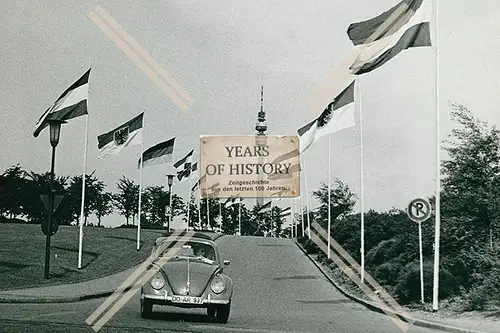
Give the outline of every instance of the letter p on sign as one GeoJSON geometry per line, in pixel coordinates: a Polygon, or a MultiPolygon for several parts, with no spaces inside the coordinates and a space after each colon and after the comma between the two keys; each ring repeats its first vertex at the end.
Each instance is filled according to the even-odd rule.
{"type": "Polygon", "coordinates": [[[432,211],[430,203],[426,199],[420,198],[412,200],[409,204],[407,208],[407,213],[409,218],[413,221],[419,223],[426,221],[430,216],[432,211]]]}

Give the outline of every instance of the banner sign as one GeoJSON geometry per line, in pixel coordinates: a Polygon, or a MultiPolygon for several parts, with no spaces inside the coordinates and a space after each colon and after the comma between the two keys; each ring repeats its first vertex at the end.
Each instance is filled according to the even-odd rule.
{"type": "Polygon", "coordinates": [[[202,198],[213,197],[227,198],[231,197],[254,198],[258,197],[273,198],[283,197],[287,198],[298,197],[300,193],[300,179],[299,140],[297,136],[201,136],[200,141],[200,186],[202,198]]]}

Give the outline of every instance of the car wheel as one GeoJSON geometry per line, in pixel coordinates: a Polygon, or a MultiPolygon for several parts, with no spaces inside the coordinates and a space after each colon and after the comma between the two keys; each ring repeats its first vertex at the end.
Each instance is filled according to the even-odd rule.
{"type": "Polygon", "coordinates": [[[145,299],[143,300],[141,300],[141,317],[145,319],[151,318],[152,314],[152,312],[153,304],[149,301],[145,299]]]}
{"type": "Polygon", "coordinates": [[[211,306],[207,308],[207,315],[211,317],[215,317],[216,312],[216,308],[211,306]]]}
{"type": "Polygon", "coordinates": [[[230,311],[230,304],[226,305],[224,305],[217,307],[216,314],[216,321],[219,323],[227,323],[229,317],[230,311]]]}

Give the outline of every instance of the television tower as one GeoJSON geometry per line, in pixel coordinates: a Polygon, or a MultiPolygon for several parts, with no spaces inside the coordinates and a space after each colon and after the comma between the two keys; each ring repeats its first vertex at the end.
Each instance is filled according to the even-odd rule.
{"type": "MultiPolygon", "coordinates": [[[[258,116],[257,121],[255,128],[257,132],[257,136],[266,136],[267,125],[266,120],[266,114],[263,109],[263,84],[261,87],[261,103],[260,112],[258,112],[258,116]]],[[[258,206],[259,206],[263,205],[263,197],[257,197],[256,202],[258,206]]],[[[258,163],[261,164],[263,163],[263,158],[259,156],[259,160],[258,163]]],[[[259,176],[259,180],[263,179],[262,174],[259,176]]]]}

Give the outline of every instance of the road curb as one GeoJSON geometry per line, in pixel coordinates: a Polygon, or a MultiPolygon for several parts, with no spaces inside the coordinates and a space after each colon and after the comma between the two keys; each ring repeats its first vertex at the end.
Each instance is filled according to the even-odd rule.
{"type": "MultiPolygon", "coordinates": [[[[54,303],[68,303],[79,302],[88,300],[93,299],[103,298],[111,296],[116,290],[116,289],[108,291],[103,291],[85,294],[85,295],[62,297],[41,297],[21,295],[9,294],[2,294],[0,291],[0,304],[10,303],[11,304],[25,304],[29,303],[33,304],[54,303]]],[[[213,237],[213,241],[227,235],[225,234],[219,234],[213,237]]],[[[131,287],[127,287],[121,292],[125,292],[131,289],[131,287]]],[[[57,287],[62,285],[56,285],[57,287]]],[[[93,280],[88,280],[87,282],[93,280]]],[[[71,284],[73,285],[77,283],[71,284]]]]}
{"type": "Polygon", "coordinates": [[[385,314],[389,312],[409,323],[413,322],[413,325],[421,327],[434,329],[456,333],[492,333],[490,332],[480,331],[461,328],[442,324],[423,320],[401,314],[394,311],[388,308],[383,308],[373,302],[367,301],[352,295],[347,292],[336,282],[330,276],[316,260],[314,260],[298,242],[294,240],[294,242],[298,247],[310,260],[337,290],[346,297],[364,306],[373,311],[385,314]]]}

